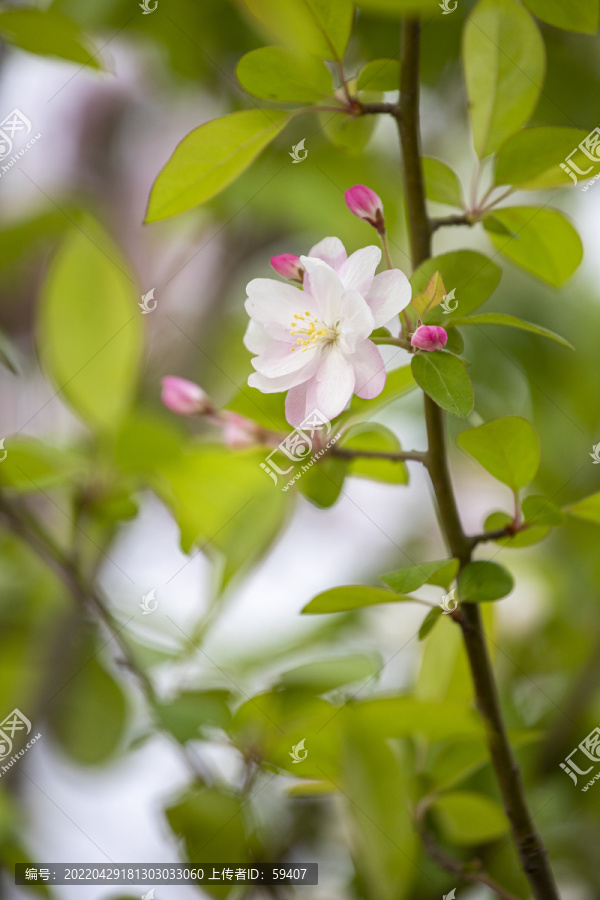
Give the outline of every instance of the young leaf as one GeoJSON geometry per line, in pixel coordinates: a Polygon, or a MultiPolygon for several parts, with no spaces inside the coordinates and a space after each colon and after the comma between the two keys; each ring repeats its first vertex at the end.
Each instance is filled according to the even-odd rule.
{"type": "Polygon", "coordinates": [[[456,416],[465,417],[472,411],[474,403],[473,388],[465,366],[458,358],[442,351],[416,353],[412,361],[412,370],[415,380],[422,390],[427,394],[441,407],[456,416]]]}
{"type": "Polygon", "coordinates": [[[468,317],[463,317],[453,318],[449,324],[453,326],[476,325],[502,325],[527,331],[550,339],[572,350],[576,349],[568,341],[557,334],[547,329],[532,323],[527,322],[511,315],[500,313],[486,313],[468,317]]]}
{"type": "Polygon", "coordinates": [[[272,46],[260,48],[251,51],[241,58],[236,69],[237,78],[244,89],[254,96],[268,100],[286,102],[314,103],[333,92],[332,77],[323,60],[315,56],[301,55],[284,48],[272,46]]]}
{"type": "Polygon", "coordinates": [[[484,303],[498,286],[502,274],[499,266],[483,254],[469,250],[461,250],[440,255],[424,262],[412,275],[411,284],[415,295],[423,292],[429,280],[435,272],[439,271],[448,290],[456,290],[457,310],[449,315],[435,309],[428,313],[425,321],[429,324],[448,324],[454,316],[464,316],[472,312],[484,303]]]}
{"type": "Polygon", "coordinates": [[[440,203],[460,208],[463,207],[462,191],[459,179],[455,172],[446,163],[431,157],[424,157],[422,161],[425,184],[425,192],[428,199],[440,203]]]}
{"type": "Polygon", "coordinates": [[[337,113],[321,112],[319,118],[323,132],[328,139],[334,146],[344,150],[348,155],[359,155],[366,146],[374,130],[377,116],[366,116],[352,117],[346,112],[337,113]]]}
{"type": "Polygon", "coordinates": [[[565,518],[560,508],[555,505],[552,501],[545,497],[540,495],[531,495],[523,500],[522,505],[522,511],[526,522],[536,525],[543,525],[556,526],[564,524],[565,518]]]}
{"type": "Polygon", "coordinates": [[[7,454],[0,467],[0,484],[11,486],[22,493],[30,493],[47,489],[59,484],[69,483],[73,484],[79,470],[84,474],[85,466],[73,454],[53,448],[46,443],[35,439],[15,436],[14,438],[9,438],[4,446],[7,454]]]}
{"type": "Polygon", "coordinates": [[[357,90],[380,91],[391,91],[398,90],[400,85],[400,65],[398,60],[392,59],[376,59],[367,63],[360,71],[357,78],[357,90]]]}
{"type": "Polygon", "coordinates": [[[598,492],[563,508],[564,512],[569,515],[598,524],[600,524],[600,492],[598,492]]]}
{"type": "Polygon", "coordinates": [[[419,641],[424,640],[432,630],[442,615],[443,612],[440,606],[434,606],[427,614],[421,625],[418,633],[419,641]]]}
{"type": "Polygon", "coordinates": [[[289,113],[279,111],[254,109],[241,111],[208,122],[190,132],[177,146],[173,154],[156,178],[150,195],[146,222],[152,222],[178,214],[206,202],[234,181],[253,161],[256,157],[280,132],[290,119],[289,113]]]}
{"type": "Polygon", "coordinates": [[[453,844],[464,845],[476,845],[493,841],[508,832],[509,824],[501,806],[486,796],[469,792],[461,792],[457,791],[436,796],[431,806],[447,839],[453,844]]]}
{"type": "Polygon", "coordinates": [[[475,149],[480,159],[496,151],[506,139],[524,125],[534,110],[543,84],[545,68],[545,52],[543,40],[532,17],[516,0],[480,0],[469,17],[464,31],[463,54],[464,70],[475,149]]]}
{"type": "MultiPolygon", "coordinates": [[[[513,236],[508,236],[488,231],[489,237],[498,250],[512,262],[542,280],[556,287],[560,286],[568,280],[578,267],[583,257],[583,249],[581,240],[576,230],[562,213],[553,209],[530,207],[508,207],[495,210],[493,218],[503,224],[513,236]]],[[[482,222],[486,228],[487,218],[482,222]]]]}
{"type": "Polygon", "coordinates": [[[532,481],[538,470],[540,459],[540,445],[538,436],[532,425],[524,418],[512,416],[500,418],[460,433],[457,439],[457,444],[475,459],[494,477],[515,491],[525,486],[532,481]]]}
{"type": "MultiPolygon", "coordinates": [[[[575,149],[586,136],[586,131],[574,128],[537,126],[524,129],[511,136],[500,148],[497,155],[494,181],[496,185],[510,185],[523,190],[530,190],[557,187],[569,187],[574,183],[567,173],[560,167],[560,163],[575,149]]],[[[580,170],[585,171],[590,168],[590,160],[583,166],[582,162],[587,158],[579,150],[573,160],[580,170]]]]}
{"type": "Polygon", "coordinates": [[[426,313],[440,304],[447,292],[441,276],[439,272],[435,272],[430,279],[424,292],[418,295],[412,297],[411,305],[420,317],[424,317],[426,313]]]}
{"type": "Polygon", "coordinates": [[[458,589],[461,602],[475,603],[495,601],[509,594],[514,589],[514,580],[509,572],[502,566],[491,561],[477,560],[466,565],[458,575],[458,589]]]}
{"type": "Polygon", "coordinates": [[[282,673],[279,680],[280,685],[288,689],[304,689],[320,693],[324,693],[347,684],[376,676],[382,667],[382,658],[377,654],[355,654],[326,659],[307,663],[297,666],[282,673]]]}
{"type": "Polygon", "coordinates": [[[525,4],[532,13],[542,20],[557,27],[568,31],[581,32],[589,34],[595,34],[598,28],[599,20],[599,6],[597,0],[569,0],[568,5],[562,0],[524,0],[525,4]]]}
{"type": "Polygon", "coordinates": [[[91,42],[75,22],[60,13],[53,10],[45,11],[29,7],[0,9],[0,36],[2,40],[37,55],[58,57],[72,62],[98,69],[102,68],[98,55],[91,42]]]}
{"type": "MultiPolygon", "coordinates": [[[[353,450],[381,452],[398,452],[402,449],[398,438],[386,427],[378,423],[363,423],[349,429],[339,443],[340,447],[353,450]]],[[[408,467],[402,462],[398,462],[382,459],[357,458],[348,461],[348,474],[354,476],[392,484],[408,484],[408,467]]]]}
{"type": "Polygon", "coordinates": [[[342,58],[350,36],[354,12],[351,0],[244,0],[245,4],[264,27],[266,31],[287,46],[298,49],[332,60],[342,58]]]}
{"type": "MultiPolygon", "coordinates": [[[[298,473],[302,475],[296,482],[297,489],[309,500],[320,508],[328,508],[334,505],[340,495],[346,475],[350,473],[347,460],[334,457],[326,453],[322,458],[310,464],[310,459],[304,464],[306,471],[300,465],[298,473]]],[[[288,476],[291,481],[295,473],[290,471],[288,476]]]]}
{"type": "Polygon", "coordinates": [[[137,305],[139,297],[127,264],[108,236],[91,220],[86,220],[81,228],[72,228],[51,266],[42,292],[38,336],[38,349],[43,366],[64,397],[79,415],[91,424],[104,428],[116,428],[129,407],[136,386],[142,350],[142,322],[137,305]]]}
{"type": "MultiPolygon", "coordinates": [[[[550,528],[544,525],[538,526],[531,526],[517,532],[513,535],[506,536],[495,540],[497,544],[508,549],[518,549],[534,545],[544,539],[549,534],[550,528]]],[[[513,517],[506,513],[502,512],[496,512],[489,515],[486,519],[484,526],[484,531],[492,531],[505,528],[513,522],[513,517]]]]}
{"type": "Polygon", "coordinates": [[[426,583],[431,583],[432,577],[444,570],[454,569],[454,574],[450,577],[449,582],[455,576],[458,569],[458,560],[445,560],[425,562],[418,565],[399,569],[381,576],[381,580],[395,591],[406,593],[411,593],[426,583]]]}
{"type": "Polygon", "coordinates": [[[342,612],[392,602],[416,602],[415,598],[392,592],[385,589],[359,585],[349,585],[328,590],[317,595],[301,610],[302,614],[321,614],[342,612]]]}

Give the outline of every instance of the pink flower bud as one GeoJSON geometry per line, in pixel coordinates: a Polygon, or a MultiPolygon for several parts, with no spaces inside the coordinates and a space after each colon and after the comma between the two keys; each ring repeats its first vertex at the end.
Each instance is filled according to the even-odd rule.
{"type": "Polygon", "coordinates": [[[447,342],[448,336],[444,328],[440,326],[434,326],[420,325],[412,336],[411,341],[412,346],[425,351],[433,351],[443,349],[447,342]]]}
{"type": "Polygon", "coordinates": [[[382,201],[378,195],[371,189],[363,185],[356,185],[345,192],[345,198],[347,205],[352,213],[368,222],[380,232],[385,231],[385,227],[382,201]]]}
{"type": "Polygon", "coordinates": [[[282,254],[271,258],[270,263],[272,267],[275,271],[286,279],[303,283],[304,269],[299,257],[292,254],[282,254]]]}
{"type": "Polygon", "coordinates": [[[174,376],[167,376],[162,379],[162,401],[170,410],[180,415],[191,416],[213,412],[214,408],[210,400],[200,386],[191,381],[174,376]]]}
{"type": "Polygon", "coordinates": [[[236,413],[225,410],[220,413],[218,423],[223,427],[223,439],[225,444],[232,449],[241,449],[259,443],[259,436],[260,428],[256,423],[236,413]]]}

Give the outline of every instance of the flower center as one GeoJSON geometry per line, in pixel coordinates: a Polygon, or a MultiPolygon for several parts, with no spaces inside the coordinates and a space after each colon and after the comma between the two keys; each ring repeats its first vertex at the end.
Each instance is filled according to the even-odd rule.
{"type": "Polygon", "coordinates": [[[312,347],[313,349],[318,343],[327,342],[334,342],[337,337],[337,330],[330,328],[322,323],[318,317],[306,310],[303,314],[295,314],[294,319],[291,323],[292,330],[290,333],[292,337],[296,337],[296,346],[291,347],[289,351],[294,351],[297,347],[301,347],[303,352],[312,347]]]}

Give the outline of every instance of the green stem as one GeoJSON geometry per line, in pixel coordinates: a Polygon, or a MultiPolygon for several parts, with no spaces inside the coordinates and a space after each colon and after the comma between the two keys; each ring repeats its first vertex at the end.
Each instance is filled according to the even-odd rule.
{"type": "MultiPolygon", "coordinates": [[[[543,842],[536,830],[528,807],[520,771],[508,739],[479,610],[477,604],[463,604],[456,619],[462,630],[472,677],[478,709],[485,725],[489,752],[523,869],[536,900],[560,900],[543,842]]],[[[404,179],[413,265],[418,266],[431,255],[431,225],[427,215],[420,155],[419,94],[420,75],[419,71],[420,25],[418,21],[408,19],[403,22],[402,37],[401,114],[398,120],[403,156],[404,179]]],[[[463,530],[448,468],[442,409],[425,395],[425,414],[428,438],[427,465],[436,497],[442,529],[452,554],[459,559],[461,568],[470,562],[474,543],[463,530]]]]}

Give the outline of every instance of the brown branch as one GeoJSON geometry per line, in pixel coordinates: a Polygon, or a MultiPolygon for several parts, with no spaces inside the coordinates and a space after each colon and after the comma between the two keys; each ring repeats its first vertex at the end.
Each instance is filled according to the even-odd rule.
{"type": "Polygon", "coordinates": [[[413,461],[425,463],[425,453],[418,451],[403,451],[393,452],[358,450],[340,447],[335,446],[329,449],[329,453],[340,458],[350,459],[374,459],[385,460],[393,462],[398,462],[413,461]]]}
{"type": "Polygon", "coordinates": [[[445,226],[460,225],[473,226],[476,222],[471,213],[466,213],[462,214],[451,215],[446,217],[432,218],[430,221],[430,225],[432,233],[445,226]]]}

